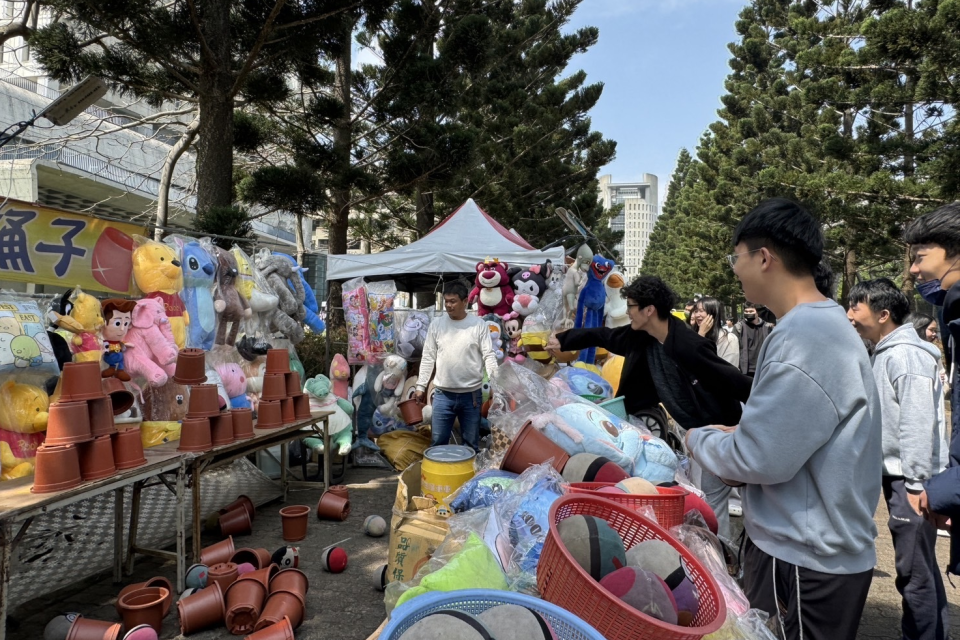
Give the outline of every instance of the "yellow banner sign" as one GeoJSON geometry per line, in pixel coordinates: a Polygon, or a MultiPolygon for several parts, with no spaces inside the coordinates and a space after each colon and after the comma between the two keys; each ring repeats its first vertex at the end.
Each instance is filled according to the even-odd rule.
{"type": "Polygon", "coordinates": [[[55,285],[71,288],[79,284],[83,289],[132,295],[132,252],[134,248],[133,235],[145,235],[145,228],[137,225],[112,222],[9,199],[0,210],[0,280],[6,280],[55,285]]]}

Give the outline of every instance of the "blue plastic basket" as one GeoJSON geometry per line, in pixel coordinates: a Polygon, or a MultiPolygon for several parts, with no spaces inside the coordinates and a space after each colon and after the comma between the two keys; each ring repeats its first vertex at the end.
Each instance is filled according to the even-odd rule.
{"type": "Polygon", "coordinates": [[[627,414],[624,402],[624,397],[620,396],[603,402],[599,402],[598,406],[624,420],[627,420],[627,414]]]}
{"type": "Polygon", "coordinates": [[[438,611],[452,609],[476,615],[490,608],[503,604],[514,604],[526,607],[539,613],[548,621],[559,640],[604,640],[603,636],[587,623],[572,613],[546,601],[530,596],[513,592],[481,589],[473,589],[447,592],[434,592],[421,595],[395,609],[391,615],[389,621],[378,640],[396,640],[415,623],[424,617],[438,611]]]}

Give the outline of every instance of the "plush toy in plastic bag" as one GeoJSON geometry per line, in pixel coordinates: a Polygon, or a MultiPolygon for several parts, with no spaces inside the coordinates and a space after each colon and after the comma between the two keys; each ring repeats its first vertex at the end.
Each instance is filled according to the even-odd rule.
{"type": "Polygon", "coordinates": [[[514,486],[519,476],[514,473],[497,469],[489,469],[478,474],[464,484],[453,494],[446,499],[452,512],[457,513],[473,509],[492,506],[505,492],[514,486]]]}
{"type": "Polygon", "coordinates": [[[364,364],[368,362],[369,340],[369,311],[367,300],[366,284],[362,278],[354,278],[344,283],[342,291],[345,319],[348,334],[347,359],[349,364],[364,364]]]}
{"type": "Polygon", "coordinates": [[[369,336],[368,359],[379,362],[394,352],[395,344],[393,309],[394,299],[397,291],[395,284],[391,279],[387,281],[371,283],[366,286],[368,309],[369,336]]]}
{"type": "Polygon", "coordinates": [[[377,446],[366,435],[373,425],[374,415],[377,406],[374,382],[382,371],[381,367],[373,365],[361,367],[354,376],[352,399],[356,408],[356,419],[358,438],[356,445],[365,447],[373,451],[378,450],[377,446]]]}
{"type": "Polygon", "coordinates": [[[397,406],[401,397],[406,376],[407,362],[399,356],[392,354],[383,358],[382,369],[375,380],[374,390],[378,399],[377,410],[386,416],[396,418],[400,418],[397,406]]]}
{"type": "MultiPolygon", "coordinates": [[[[321,333],[325,331],[325,324],[319,316],[319,307],[314,290],[309,284],[304,275],[307,269],[299,266],[294,258],[288,254],[273,252],[273,255],[281,257],[292,263],[299,277],[304,293],[304,304],[305,316],[303,322],[313,331],[317,333],[321,333]]],[[[292,282],[288,282],[288,285],[293,286],[292,282]]]]}
{"type": "Polygon", "coordinates": [[[420,360],[422,353],[432,316],[428,310],[398,309],[394,311],[396,341],[396,353],[408,361],[420,360]]]}
{"type": "Polygon", "coordinates": [[[612,386],[601,376],[591,371],[576,367],[564,367],[550,381],[554,383],[563,382],[571,393],[595,402],[611,398],[613,394],[612,386]]]}
{"type": "Polygon", "coordinates": [[[268,313],[267,320],[269,330],[281,333],[296,345],[304,338],[302,323],[306,316],[306,310],[304,306],[305,293],[296,267],[283,257],[272,255],[269,249],[262,249],[256,254],[255,263],[271,289],[279,298],[279,308],[268,313]]]}
{"type": "MultiPolygon", "coordinates": [[[[309,395],[311,412],[318,411],[332,411],[334,415],[328,416],[328,428],[331,439],[331,445],[338,454],[342,456],[348,455],[352,447],[352,415],[354,411],[354,406],[344,399],[337,396],[333,391],[333,385],[328,377],[321,374],[305,382],[305,392],[309,395]]],[[[322,452],[323,448],[322,440],[317,448],[322,452]]]]}
{"type": "Polygon", "coordinates": [[[133,273],[135,282],[146,298],[157,299],[161,301],[164,307],[164,311],[170,323],[171,330],[178,348],[184,348],[186,344],[187,327],[190,319],[180,295],[184,285],[183,274],[177,251],[171,246],[139,236],[134,236],[136,247],[133,253],[133,273]]]}
{"type": "Polygon", "coordinates": [[[31,475],[34,470],[36,450],[43,442],[47,425],[49,398],[43,389],[33,385],[16,383],[11,379],[0,385],[0,480],[7,480],[31,475]]]}
{"type": "Polygon", "coordinates": [[[186,343],[188,347],[201,349],[208,351],[213,348],[217,327],[217,318],[215,310],[213,293],[218,269],[218,263],[214,248],[207,237],[198,241],[174,236],[166,238],[165,242],[175,247],[179,254],[183,276],[183,289],[180,296],[190,321],[188,326],[186,343]]]}
{"type": "Polygon", "coordinates": [[[252,316],[252,312],[247,301],[240,293],[236,286],[239,272],[235,258],[230,251],[217,247],[216,251],[218,263],[217,278],[214,300],[214,308],[218,314],[215,344],[220,345],[234,346],[239,330],[241,321],[252,316]]]}
{"type": "MultiPolygon", "coordinates": [[[[33,379],[41,380],[60,374],[56,357],[44,324],[43,316],[35,301],[0,300],[0,374],[9,374],[28,375],[33,379]]],[[[94,299],[95,306],[99,310],[99,303],[94,299]]],[[[92,342],[97,343],[95,335],[92,342]]],[[[88,339],[84,337],[81,342],[88,339]]]]}
{"type": "MultiPolygon", "coordinates": [[[[75,362],[99,361],[102,354],[102,345],[98,334],[103,326],[103,320],[100,303],[94,296],[84,293],[78,285],[73,291],[66,293],[57,308],[52,308],[48,313],[48,319],[66,338],[75,362]]],[[[0,331],[11,335],[10,342],[15,336],[32,334],[25,333],[22,327],[18,329],[14,324],[20,325],[13,314],[18,313],[7,307],[5,317],[14,317],[13,321],[0,318],[0,331]]],[[[4,343],[5,336],[0,335],[0,362],[7,365],[5,352],[8,347],[4,343]]],[[[4,302],[8,307],[26,304],[19,302],[4,302]]]]}
{"type": "Polygon", "coordinates": [[[528,356],[542,363],[549,362],[553,357],[543,349],[550,336],[561,325],[563,318],[563,308],[561,296],[555,290],[547,289],[535,311],[523,319],[520,342],[525,349],[528,356]]]}

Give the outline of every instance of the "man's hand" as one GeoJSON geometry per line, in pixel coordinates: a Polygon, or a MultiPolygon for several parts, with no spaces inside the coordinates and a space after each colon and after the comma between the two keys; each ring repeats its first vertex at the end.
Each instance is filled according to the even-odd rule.
{"type": "Polygon", "coordinates": [[[549,339],[545,346],[545,350],[549,352],[554,355],[562,350],[561,346],[558,339],[555,334],[552,334],[549,339]]]}
{"type": "MultiPolygon", "coordinates": [[[[711,425],[699,428],[707,428],[716,429],[728,433],[736,432],[737,426],[711,425]]],[[[684,441],[689,457],[695,459],[692,448],[691,448],[689,439],[693,429],[685,431],[684,441]]],[[[740,486],[738,485],[734,485],[724,480],[724,482],[733,486],[740,486]]]]}
{"type": "Polygon", "coordinates": [[[698,332],[700,336],[706,337],[714,325],[714,321],[713,317],[708,315],[699,326],[698,332]]]}
{"type": "Polygon", "coordinates": [[[918,494],[912,494],[908,492],[908,500],[916,512],[921,515],[938,529],[950,531],[951,523],[949,518],[930,510],[927,493],[923,491],[918,494]]]}
{"type": "Polygon", "coordinates": [[[413,395],[413,399],[418,403],[423,404],[425,400],[425,392],[421,390],[416,390],[413,395]]]}

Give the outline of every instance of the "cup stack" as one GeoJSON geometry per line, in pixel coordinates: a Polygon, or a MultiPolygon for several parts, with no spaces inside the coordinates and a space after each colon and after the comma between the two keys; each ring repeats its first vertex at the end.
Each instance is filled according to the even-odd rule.
{"type": "Polygon", "coordinates": [[[272,429],[310,418],[309,397],[303,393],[299,373],[290,370],[289,361],[289,352],[284,349],[272,349],[267,352],[266,368],[258,413],[257,429],[272,429]]]}

